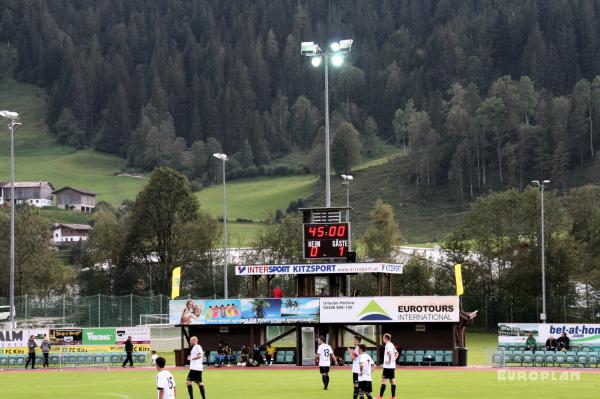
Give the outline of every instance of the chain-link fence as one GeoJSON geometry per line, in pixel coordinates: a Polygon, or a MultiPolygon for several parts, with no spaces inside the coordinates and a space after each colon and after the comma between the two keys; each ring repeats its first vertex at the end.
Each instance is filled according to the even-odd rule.
{"type": "MultiPolygon", "coordinates": [[[[137,296],[139,295],[109,296],[99,294],[91,296],[72,296],[66,295],[41,298],[27,295],[15,297],[15,312],[17,324],[21,326],[45,326],[49,325],[62,326],[98,327],[109,326],[134,326],[140,324],[158,324],[164,322],[164,314],[168,313],[168,297],[163,295],[137,296]]],[[[8,298],[0,298],[0,305],[8,305],[8,298]]]]}
{"type": "MultiPolygon", "coordinates": [[[[461,298],[461,308],[466,311],[479,311],[470,329],[484,331],[497,331],[498,323],[537,323],[541,322],[540,318],[543,308],[541,297],[522,296],[518,298],[495,298],[487,296],[480,296],[466,295],[461,298]]],[[[579,297],[559,296],[547,297],[547,321],[557,323],[577,323],[581,322],[600,323],[600,304],[597,298],[590,298],[590,300],[583,300],[579,297]]]]}

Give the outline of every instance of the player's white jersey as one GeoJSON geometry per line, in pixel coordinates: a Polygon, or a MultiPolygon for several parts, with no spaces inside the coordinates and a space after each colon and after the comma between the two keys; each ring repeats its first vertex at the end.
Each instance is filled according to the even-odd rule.
{"type": "Polygon", "coordinates": [[[355,373],[359,373],[360,371],[360,362],[359,357],[360,357],[359,353],[358,346],[353,350],[353,352],[355,355],[352,365],[352,372],[355,373]]]}
{"type": "Polygon", "coordinates": [[[363,368],[362,372],[359,371],[358,379],[359,383],[361,381],[372,381],[372,377],[371,373],[374,362],[370,355],[366,353],[362,353],[358,358],[359,360],[359,364],[361,364],[362,362],[363,368]]]}
{"type": "Polygon", "coordinates": [[[390,369],[395,369],[396,367],[396,359],[398,354],[396,349],[392,342],[388,342],[385,346],[383,368],[390,369]],[[391,362],[390,360],[391,357],[391,362]]]}
{"type": "Polygon", "coordinates": [[[322,367],[329,367],[331,364],[330,358],[333,353],[333,350],[330,345],[326,344],[322,344],[318,346],[317,353],[319,356],[319,366],[322,367]]]}
{"type": "Polygon", "coordinates": [[[156,375],[158,394],[158,398],[160,399],[160,389],[162,388],[163,391],[166,392],[166,396],[162,396],[166,399],[175,399],[175,388],[176,386],[175,381],[171,373],[166,370],[162,370],[156,375]]]}
{"type": "MultiPolygon", "coordinates": [[[[201,371],[203,370],[203,357],[194,360],[190,360],[190,370],[194,370],[201,371]]],[[[190,355],[191,359],[200,354],[203,354],[203,350],[201,346],[197,344],[192,348],[190,355]]]]}

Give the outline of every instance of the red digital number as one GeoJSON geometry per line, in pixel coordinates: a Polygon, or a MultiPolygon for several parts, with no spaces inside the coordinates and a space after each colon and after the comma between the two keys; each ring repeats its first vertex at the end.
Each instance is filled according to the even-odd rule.
{"type": "Polygon", "coordinates": [[[308,228],[308,232],[311,237],[315,237],[316,233],[316,227],[314,226],[309,226],[308,228]]]}
{"type": "Polygon", "coordinates": [[[318,248],[316,247],[310,247],[310,252],[309,257],[317,257],[318,253],[318,248]]]}
{"type": "Polygon", "coordinates": [[[345,256],[345,252],[346,248],[347,247],[341,246],[339,248],[339,255],[340,257],[344,257],[345,256]]]}
{"type": "Polygon", "coordinates": [[[323,226],[319,226],[317,229],[317,237],[319,238],[324,237],[325,233],[325,227],[323,226]]]}
{"type": "Polygon", "coordinates": [[[344,237],[346,234],[346,225],[340,225],[337,229],[337,237],[344,237]]]}
{"type": "Polygon", "coordinates": [[[331,237],[336,237],[338,227],[336,226],[338,225],[333,225],[329,227],[328,232],[328,236],[331,237]]]}

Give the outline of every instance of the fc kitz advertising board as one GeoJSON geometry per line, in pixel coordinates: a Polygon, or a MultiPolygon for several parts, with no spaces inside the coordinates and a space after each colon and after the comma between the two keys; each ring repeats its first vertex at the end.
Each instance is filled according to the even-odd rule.
{"type": "Polygon", "coordinates": [[[422,323],[433,322],[459,322],[459,298],[455,296],[405,296],[401,297],[349,297],[321,298],[320,305],[321,323],[344,323],[385,322],[396,323],[400,322],[409,323],[418,322],[422,323]]]}

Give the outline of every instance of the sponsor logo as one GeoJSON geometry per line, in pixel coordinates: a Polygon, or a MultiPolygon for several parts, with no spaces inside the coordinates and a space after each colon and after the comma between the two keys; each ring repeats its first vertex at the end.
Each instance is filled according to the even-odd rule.
{"type": "Polygon", "coordinates": [[[246,270],[246,266],[238,266],[238,274],[244,274],[246,270]]]}
{"type": "Polygon", "coordinates": [[[385,311],[375,300],[371,300],[367,305],[358,315],[359,319],[362,320],[380,321],[383,320],[393,320],[385,311]]]}
{"type": "Polygon", "coordinates": [[[23,341],[23,334],[24,334],[22,330],[18,331],[6,331],[4,332],[0,330],[0,341],[23,341]]]}
{"type": "Polygon", "coordinates": [[[111,339],[112,337],[110,334],[106,335],[98,335],[92,332],[88,332],[87,335],[87,339],[90,341],[106,341],[111,339]]]}

